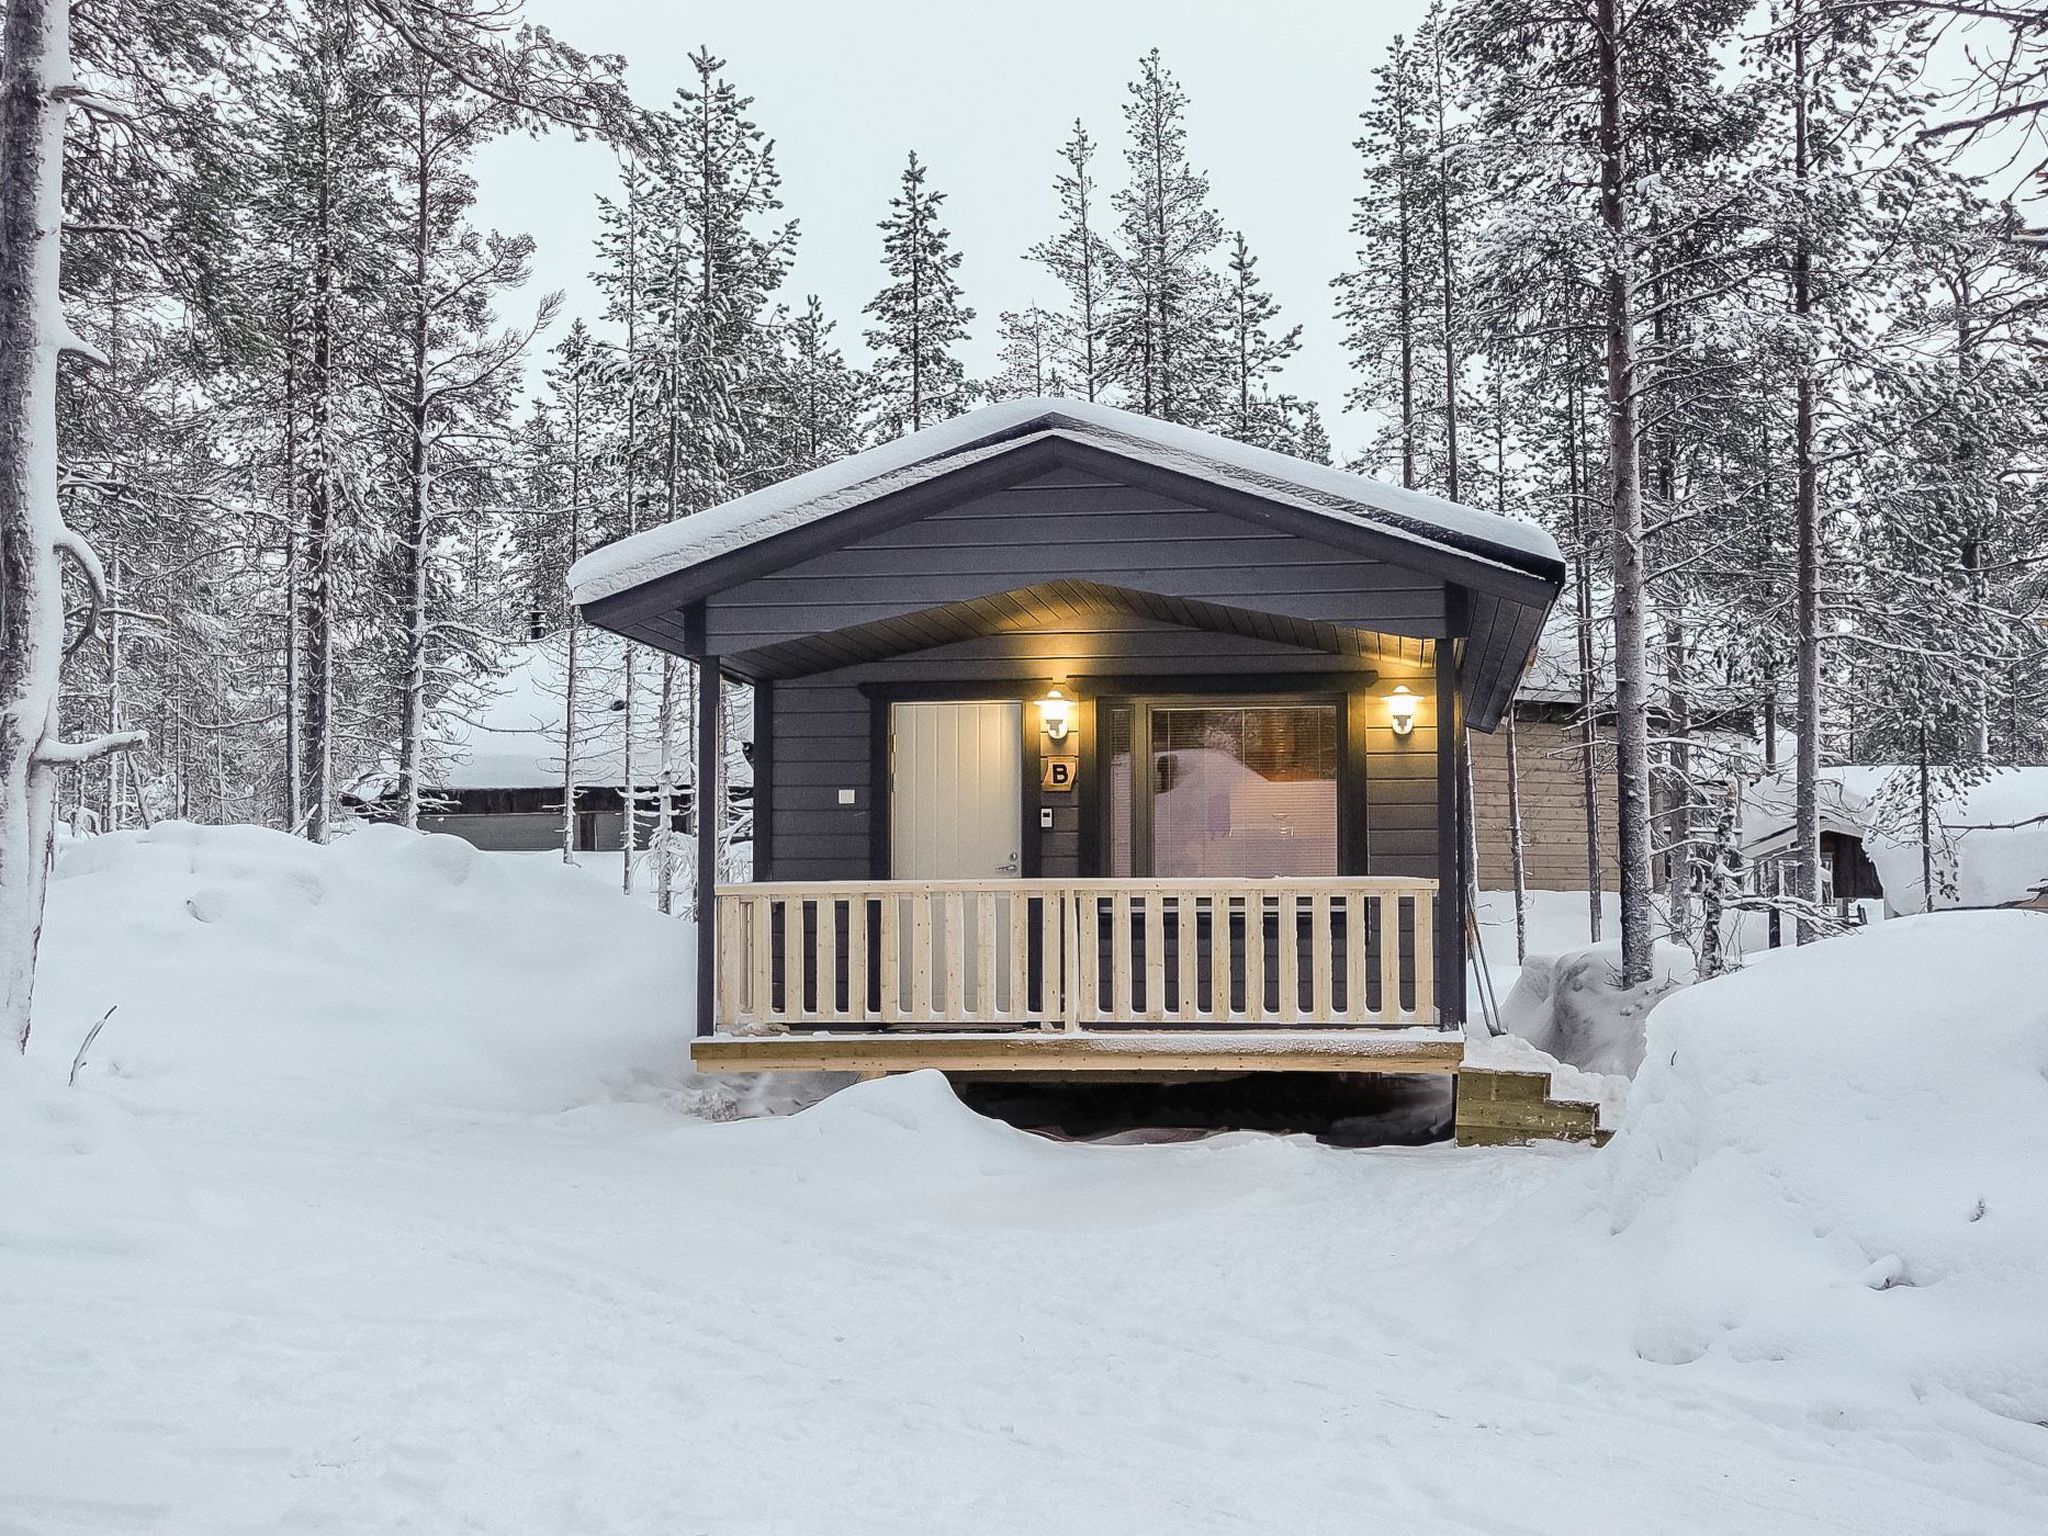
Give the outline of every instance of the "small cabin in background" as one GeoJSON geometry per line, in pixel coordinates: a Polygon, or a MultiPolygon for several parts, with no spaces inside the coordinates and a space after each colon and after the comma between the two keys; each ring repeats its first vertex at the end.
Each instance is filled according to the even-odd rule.
{"type": "MultiPolygon", "coordinates": [[[[1041,400],[997,404],[595,552],[572,572],[573,596],[593,625],[690,660],[751,696],[756,807],[753,880],[719,887],[714,838],[700,838],[696,1062],[702,1067],[1184,1072],[1210,1069],[1453,1070],[1461,1056],[1465,982],[1461,727],[1493,731],[1524,672],[1565,571],[1541,529],[1307,462],[1081,401],[1041,400]]],[[[716,696],[700,696],[698,782],[716,782],[724,756],[716,696]]]]}
{"type": "MultiPolygon", "coordinates": [[[[483,680],[445,704],[436,719],[443,734],[431,756],[432,774],[419,820],[420,830],[457,836],[488,852],[548,852],[562,849],[568,701],[566,636],[555,634],[510,649],[501,675],[483,680]]],[[[576,851],[593,853],[621,850],[626,819],[626,687],[623,647],[610,636],[594,633],[581,637],[575,731],[576,851]]],[[[661,658],[648,657],[636,668],[633,769],[641,804],[636,846],[646,848],[654,832],[661,658]]],[[[685,719],[676,726],[678,767],[672,817],[673,831],[686,836],[694,830],[694,772],[685,719]]],[[[344,805],[371,818],[390,814],[396,776],[388,767],[358,780],[344,796],[344,805]]],[[[752,789],[744,755],[727,776],[728,818],[738,818],[740,843],[745,841],[752,789]]]]}

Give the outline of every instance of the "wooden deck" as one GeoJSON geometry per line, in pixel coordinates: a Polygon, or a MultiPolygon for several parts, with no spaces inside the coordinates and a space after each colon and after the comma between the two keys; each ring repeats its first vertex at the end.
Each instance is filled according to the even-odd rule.
{"type": "Polygon", "coordinates": [[[692,1042],[692,1065],[703,1072],[834,1071],[873,1075],[929,1069],[961,1074],[1126,1075],[1277,1072],[1456,1073],[1464,1057],[1462,1036],[1432,1029],[1324,1029],[1231,1031],[1081,1030],[962,1033],[782,1033],[755,1035],[715,1034],[692,1042]]]}

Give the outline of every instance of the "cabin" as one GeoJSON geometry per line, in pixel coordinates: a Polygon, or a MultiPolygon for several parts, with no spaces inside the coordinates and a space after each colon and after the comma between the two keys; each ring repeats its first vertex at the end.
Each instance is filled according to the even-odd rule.
{"type": "MultiPolygon", "coordinates": [[[[751,880],[719,884],[716,838],[699,838],[695,1064],[702,1070],[824,1069],[1034,1073],[1457,1070],[1465,1011],[1465,739],[1501,721],[1565,576],[1555,543],[1534,526],[1182,427],[1068,399],[997,403],[587,555],[570,574],[585,619],[751,691],[755,823],[751,880]]],[[[726,760],[717,690],[699,692],[697,783],[715,784],[726,760]]]]}
{"type": "MultiPolygon", "coordinates": [[[[468,682],[440,704],[419,821],[420,830],[456,836],[487,852],[560,854],[564,841],[565,753],[572,753],[577,810],[573,830],[574,852],[618,853],[625,836],[629,763],[636,790],[635,847],[650,848],[657,821],[660,666],[641,665],[631,683],[636,710],[627,711],[623,647],[611,636],[582,637],[574,727],[568,725],[567,636],[541,634],[506,650],[497,672],[468,682]],[[634,752],[625,751],[628,716],[634,721],[634,752]]],[[[398,814],[396,766],[387,762],[357,778],[342,794],[344,807],[368,819],[392,819],[398,814]]],[[[725,775],[729,842],[745,843],[749,834],[751,778],[743,752],[725,775]]],[[[692,773],[686,763],[672,789],[671,825],[676,835],[689,836],[694,828],[692,773]]]]}

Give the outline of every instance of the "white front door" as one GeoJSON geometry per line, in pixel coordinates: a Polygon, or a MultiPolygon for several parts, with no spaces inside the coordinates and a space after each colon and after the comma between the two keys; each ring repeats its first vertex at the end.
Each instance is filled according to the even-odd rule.
{"type": "MultiPolygon", "coordinates": [[[[1022,704],[1010,701],[896,703],[892,708],[891,878],[898,880],[1007,880],[1020,876],[1022,845],[1022,704]]],[[[906,996],[921,972],[927,974],[936,1016],[918,1022],[928,1027],[954,1027],[1000,1008],[1022,1009],[1022,1000],[1004,995],[1011,968],[1014,899],[1004,893],[988,900],[957,894],[933,905],[927,929],[905,924],[897,957],[906,996]]]]}
{"type": "Polygon", "coordinates": [[[1022,703],[1014,700],[895,703],[892,707],[891,877],[897,879],[981,879],[1015,877],[1022,871],[1022,703]]]}

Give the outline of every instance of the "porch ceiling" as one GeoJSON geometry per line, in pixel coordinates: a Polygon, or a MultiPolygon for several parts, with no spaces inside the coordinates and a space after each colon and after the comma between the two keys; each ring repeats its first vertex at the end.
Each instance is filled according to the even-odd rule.
{"type": "Polygon", "coordinates": [[[721,658],[723,669],[748,681],[771,681],[813,674],[977,638],[1071,627],[1104,614],[1125,614],[1189,628],[1236,635],[1324,654],[1427,667],[1435,642],[1422,638],[1369,632],[1263,612],[1072,579],[1045,583],[817,634],[721,658]]]}

